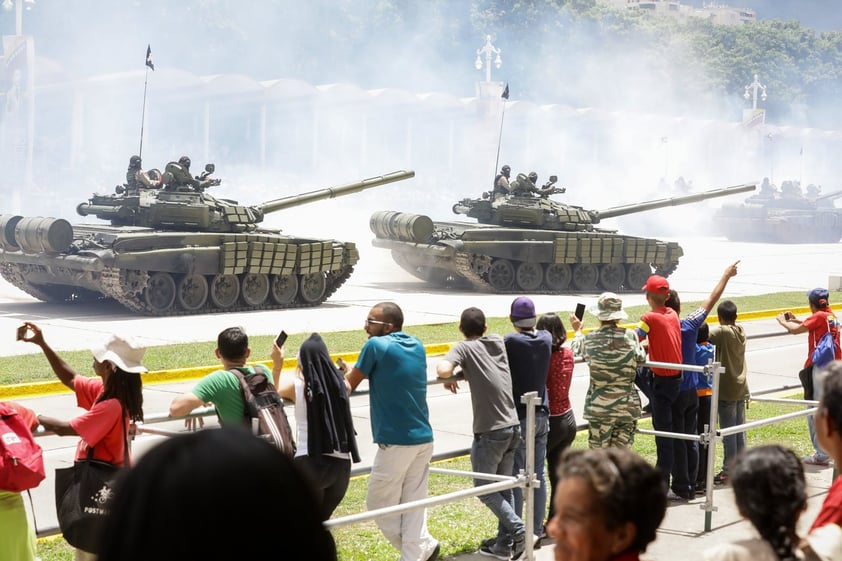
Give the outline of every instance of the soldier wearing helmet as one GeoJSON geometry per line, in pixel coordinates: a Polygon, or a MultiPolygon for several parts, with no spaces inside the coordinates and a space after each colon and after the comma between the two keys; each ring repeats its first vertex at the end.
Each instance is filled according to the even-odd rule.
{"type": "Polygon", "coordinates": [[[142,188],[155,188],[159,187],[159,183],[152,179],[149,174],[142,169],[142,161],[140,155],[132,155],[130,159],[126,175],[126,187],[130,190],[136,190],[142,188]]]}
{"type": "Polygon", "coordinates": [[[219,180],[208,178],[208,175],[213,171],[212,168],[208,172],[196,177],[192,176],[190,171],[191,159],[187,156],[183,156],[176,162],[169,162],[165,169],[168,180],[171,176],[171,181],[168,181],[166,189],[172,191],[191,191],[193,190],[201,192],[208,187],[219,184],[219,180]]]}
{"type": "Polygon", "coordinates": [[[510,194],[510,187],[509,180],[511,169],[509,165],[503,165],[499,174],[496,175],[492,194],[492,200],[496,199],[499,196],[505,196],[510,194]]]}
{"type": "Polygon", "coordinates": [[[518,174],[517,179],[511,183],[511,194],[517,196],[528,197],[534,194],[545,197],[556,192],[554,185],[557,178],[553,175],[543,187],[537,187],[538,176],[536,172],[532,171],[528,175],[518,174]]]}

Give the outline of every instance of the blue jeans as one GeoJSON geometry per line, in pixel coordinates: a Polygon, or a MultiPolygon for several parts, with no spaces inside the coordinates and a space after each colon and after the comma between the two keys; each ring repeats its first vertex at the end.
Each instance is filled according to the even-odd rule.
{"type": "MultiPolygon", "coordinates": [[[[733,401],[726,401],[720,400],[718,404],[719,418],[720,429],[740,425],[745,423],[745,400],[733,401]]],[[[746,437],[744,432],[730,435],[724,437],[724,449],[723,470],[727,471],[730,464],[733,459],[740,451],[746,447],[746,437]]]]}
{"type": "MultiPolygon", "coordinates": [[[[830,459],[827,453],[822,450],[817,440],[815,428],[815,419],[813,415],[809,415],[807,419],[810,437],[815,453],[816,460],[825,461],[830,459]]],[[[823,394],[823,384],[826,371],[813,366],[812,373],[813,385],[814,391],[813,400],[820,401],[823,394]]]]}
{"type": "MultiPolygon", "coordinates": [[[[653,428],[657,431],[673,432],[673,406],[680,392],[681,376],[665,377],[654,375],[652,389],[653,393],[652,414],[653,428]]],[[[657,436],[655,438],[657,455],[656,466],[660,471],[665,482],[669,485],[674,459],[674,439],[657,436]]]]}
{"type": "MultiPolygon", "coordinates": [[[[475,435],[471,449],[471,462],[473,471],[501,475],[512,475],[515,452],[521,443],[520,426],[513,426],[475,435]]],[[[513,493],[510,489],[480,496],[480,501],[492,511],[498,520],[498,530],[497,543],[501,545],[508,545],[514,537],[524,533],[524,524],[521,518],[515,513],[513,493]]],[[[474,484],[478,486],[489,483],[489,480],[475,479],[474,484]]]]}
{"type": "MultiPolygon", "coordinates": [[[[534,453],[535,475],[541,486],[534,489],[533,532],[537,535],[541,535],[547,508],[547,488],[545,474],[545,465],[548,433],[549,431],[548,412],[538,409],[535,416],[535,448],[534,453]]],[[[526,432],[526,419],[520,420],[521,432],[524,436],[521,444],[515,453],[514,464],[512,474],[517,475],[521,469],[525,470],[526,464],[525,460],[526,448],[525,440],[526,432]]],[[[523,491],[520,487],[513,489],[515,510],[519,516],[523,517],[523,491]]]]}
{"type": "MultiPolygon", "coordinates": [[[[695,491],[694,487],[698,468],[699,455],[698,450],[698,442],[677,439],[673,441],[674,453],[674,459],[671,488],[677,494],[683,496],[694,496],[695,491]]],[[[699,402],[696,387],[686,390],[680,391],[673,405],[673,432],[696,435],[697,431],[699,402]]]]}

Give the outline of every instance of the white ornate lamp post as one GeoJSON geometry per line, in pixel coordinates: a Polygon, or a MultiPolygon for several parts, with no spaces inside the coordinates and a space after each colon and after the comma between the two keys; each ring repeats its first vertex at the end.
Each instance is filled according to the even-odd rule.
{"type": "Polygon", "coordinates": [[[756,111],[757,107],[758,91],[761,91],[761,100],[765,101],[767,97],[766,90],[766,86],[760,83],[757,74],[754,74],[754,79],[752,83],[745,86],[744,98],[747,100],[752,99],[752,109],[756,111]],[[750,95],[750,89],[752,92],[750,95]]]}
{"type": "Polygon", "coordinates": [[[491,82],[491,74],[492,56],[497,55],[494,60],[494,64],[498,70],[502,64],[502,60],[500,55],[501,49],[495,47],[491,42],[491,35],[486,35],[486,44],[481,48],[476,51],[477,57],[475,61],[475,66],[477,70],[483,70],[482,54],[485,59],[486,82],[491,82]]]}

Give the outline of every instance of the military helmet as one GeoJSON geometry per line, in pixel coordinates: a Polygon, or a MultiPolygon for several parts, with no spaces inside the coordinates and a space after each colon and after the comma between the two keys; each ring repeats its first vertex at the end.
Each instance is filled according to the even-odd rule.
{"type": "Polygon", "coordinates": [[[509,165],[504,165],[501,169],[502,172],[506,173],[511,171],[511,169],[509,165]]]}
{"type": "Polygon", "coordinates": [[[129,166],[132,167],[140,167],[142,162],[141,157],[137,155],[133,155],[130,159],[129,166]]]}
{"type": "Polygon", "coordinates": [[[537,173],[533,171],[534,172],[530,172],[528,176],[529,180],[533,182],[534,183],[537,181],[538,177],[537,173]]]}
{"type": "Polygon", "coordinates": [[[191,161],[189,157],[185,156],[182,156],[178,161],[178,163],[186,167],[188,167],[191,165],[191,161]]]}

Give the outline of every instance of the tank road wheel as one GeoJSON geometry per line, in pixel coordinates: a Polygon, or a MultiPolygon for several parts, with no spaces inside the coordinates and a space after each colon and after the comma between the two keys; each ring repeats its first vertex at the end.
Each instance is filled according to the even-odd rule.
{"type": "Polygon", "coordinates": [[[298,291],[299,284],[297,275],[293,274],[287,275],[272,275],[270,283],[270,292],[272,300],[279,305],[286,305],[292,303],[298,291]]]}
{"type": "Polygon", "coordinates": [[[209,291],[207,279],[202,275],[198,274],[189,274],[183,276],[178,285],[176,297],[179,305],[183,310],[192,311],[198,310],[206,304],[209,291]]]}
{"type": "Polygon", "coordinates": [[[605,290],[615,292],[619,290],[623,283],[626,275],[625,270],[622,264],[609,263],[601,266],[599,272],[599,286],[605,290]]]}
{"type": "Polygon", "coordinates": [[[240,283],[238,277],[233,274],[218,274],[213,277],[210,287],[210,294],[211,300],[216,307],[222,309],[232,307],[236,302],[239,296],[240,288],[240,283]]]}
{"type": "Polygon", "coordinates": [[[152,312],[157,313],[163,313],[171,309],[176,298],[176,283],[170,274],[165,272],[158,272],[152,274],[149,278],[144,293],[144,298],[147,305],[152,312]]]}
{"type": "Polygon", "coordinates": [[[599,277],[598,269],[595,265],[589,264],[578,264],[573,266],[572,277],[572,282],[574,287],[581,291],[593,291],[596,287],[599,277]]]}
{"type": "Polygon", "coordinates": [[[243,302],[249,306],[253,307],[257,307],[261,305],[267,300],[270,290],[269,278],[266,274],[258,273],[249,273],[242,276],[241,284],[241,290],[243,302]]]}
{"type": "Polygon", "coordinates": [[[627,265],[626,280],[625,286],[628,290],[638,290],[646,284],[647,280],[652,273],[649,265],[644,263],[635,263],[627,265]]]}
{"type": "Polygon", "coordinates": [[[505,291],[513,287],[515,276],[515,269],[513,265],[509,260],[503,259],[494,260],[488,272],[488,280],[493,289],[497,291],[505,291]]]}
{"type": "Polygon", "coordinates": [[[318,272],[300,276],[300,295],[303,302],[310,304],[318,303],[324,294],[326,287],[326,279],[324,273],[318,272]]]}
{"type": "Polygon", "coordinates": [[[528,262],[523,262],[518,265],[516,272],[516,279],[517,285],[522,291],[531,292],[536,290],[540,287],[543,280],[543,271],[540,263],[528,262]]]}
{"type": "Polygon", "coordinates": [[[571,268],[568,264],[560,263],[555,263],[547,265],[544,278],[544,283],[547,288],[554,292],[561,292],[567,289],[572,278],[572,272],[571,268]]]}

